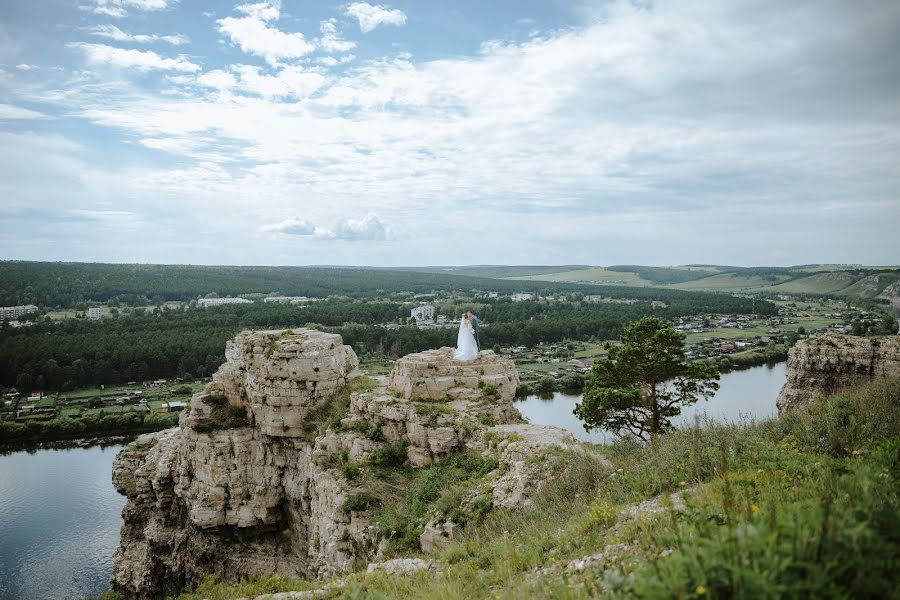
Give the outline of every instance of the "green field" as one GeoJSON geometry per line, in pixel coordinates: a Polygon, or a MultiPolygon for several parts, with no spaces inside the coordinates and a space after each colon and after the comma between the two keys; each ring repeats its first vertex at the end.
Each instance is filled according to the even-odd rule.
{"type": "Polygon", "coordinates": [[[638,286],[651,286],[651,282],[641,278],[636,273],[612,271],[602,267],[591,267],[580,269],[536,275],[506,277],[510,279],[532,281],[560,282],[593,284],[638,286]]]}

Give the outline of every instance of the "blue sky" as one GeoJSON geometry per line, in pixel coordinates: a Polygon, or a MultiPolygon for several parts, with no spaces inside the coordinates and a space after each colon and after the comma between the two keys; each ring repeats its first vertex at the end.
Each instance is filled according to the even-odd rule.
{"type": "Polygon", "coordinates": [[[900,263],[900,42],[900,3],[887,0],[710,1],[704,0],[341,3],[291,0],[242,3],[165,0],[45,0],[5,3],[0,28],[0,259],[229,264],[685,264],[786,265],[819,262],[900,263]]]}

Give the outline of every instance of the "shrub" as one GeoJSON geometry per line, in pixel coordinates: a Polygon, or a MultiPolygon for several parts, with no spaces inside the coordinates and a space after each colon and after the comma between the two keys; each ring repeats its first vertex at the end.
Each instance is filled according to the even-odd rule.
{"type": "Polygon", "coordinates": [[[349,512],[352,511],[359,511],[368,510],[380,504],[380,500],[371,494],[363,493],[358,493],[350,496],[346,499],[343,505],[343,509],[349,512]]]}
{"type": "Polygon", "coordinates": [[[402,467],[407,459],[407,448],[406,444],[400,443],[393,443],[373,450],[370,456],[368,462],[372,466],[385,468],[386,467],[402,467]]]}

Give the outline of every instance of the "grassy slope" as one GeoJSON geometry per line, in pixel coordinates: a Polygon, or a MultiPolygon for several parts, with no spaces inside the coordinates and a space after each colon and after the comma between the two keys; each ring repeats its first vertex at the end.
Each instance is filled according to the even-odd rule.
{"type": "MultiPolygon", "coordinates": [[[[893,572],[900,554],[900,380],[886,381],[818,402],[803,412],[766,422],[688,429],[663,436],[650,448],[625,443],[600,449],[612,465],[583,456],[556,457],[570,467],[537,496],[532,510],[494,512],[466,529],[437,559],[438,569],[404,578],[354,572],[325,597],[356,598],[618,598],[897,597],[893,572]],[[573,568],[577,559],[599,553],[605,558],[582,570],[573,568]],[[677,509],[667,497],[678,492],[686,501],[677,509]],[[635,504],[655,497],[659,499],[644,506],[642,517],[635,504]]],[[[232,598],[289,589],[309,589],[311,584],[290,582],[278,577],[256,579],[239,585],[210,582],[181,600],[232,598]]]]}
{"type": "Polygon", "coordinates": [[[512,279],[532,281],[563,282],[614,285],[643,286],[652,285],[650,281],[643,279],[634,273],[610,271],[601,267],[591,267],[581,269],[537,275],[509,277],[508,279],[512,279]]]}

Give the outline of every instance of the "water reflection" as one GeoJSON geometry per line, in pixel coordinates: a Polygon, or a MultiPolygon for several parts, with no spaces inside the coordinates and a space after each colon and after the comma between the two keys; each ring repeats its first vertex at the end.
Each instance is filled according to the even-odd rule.
{"type": "MultiPolygon", "coordinates": [[[[760,419],[775,416],[777,395],[785,381],[786,363],[779,363],[723,374],[720,380],[720,388],[714,397],[708,401],[702,401],[685,409],[675,421],[676,425],[694,422],[695,417],[705,413],[716,421],[736,422],[745,417],[760,419]]],[[[607,443],[615,437],[609,432],[600,430],[586,432],[582,423],[573,413],[574,407],[581,399],[580,395],[557,392],[548,397],[530,396],[516,403],[516,407],[531,423],[558,426],[571,431],[578,439],[595,443],[607,443]]]]}
{"type": "Polygon", "coordinates": [[[111,467],[113,459],[122,446],[25,451],[0,456],[0,593],[0,599],[33,600],[71,599],[97,596],[108,588],[112,555],[118,543],[124,497],[116,493],[111,483],[111,467]]]}

